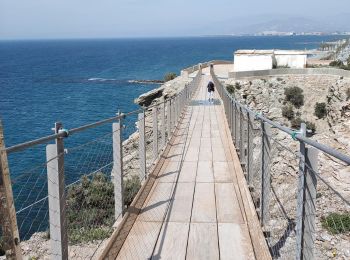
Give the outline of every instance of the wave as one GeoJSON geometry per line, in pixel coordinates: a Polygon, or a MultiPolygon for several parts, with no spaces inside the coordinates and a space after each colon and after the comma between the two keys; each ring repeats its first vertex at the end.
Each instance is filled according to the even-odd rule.
{"type": "Polygon", "coordinates": [[[96,81],[100,82],[111,81],[119,81],[117,79],[109,78],[89,78],[88,81],[96,81]]]}

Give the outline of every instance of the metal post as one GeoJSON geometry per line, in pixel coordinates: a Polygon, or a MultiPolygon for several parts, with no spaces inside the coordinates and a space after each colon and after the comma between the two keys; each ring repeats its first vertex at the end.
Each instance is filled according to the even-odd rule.
{"type": "Polygon", "coordinates": [[[112,180],[114,187],[115,214],[115,220],[123,216],[124,210],[123,184],[123,162],[122,157],[123,159],[122,146],[122,121],[120,118],[118,123],[112,123],[113,139],[113,163],[112,176],[112,180]]]}
{"type": "Polygon", "coordinates": [[[171,134],[171,112],[172,108],[171,104],[171,100],[170,98],[167,102],[167,128],[168,140],[170,140],[171,134]]]}
{"type": "MultiPolygon", "coordinates": [[[[304,142],[300,142],[300,149],[299,147],[300,153],[299,167],[298,182],[297,205],[297,210],[296,237],[296,259],[302,259],[302,255],[303,225],[303,221],[304,205],[303,207],[304,200],[305,174],[305,163],[306,147],[304,142]]],[[[300,130],[300,135],[305,136],[306,134],[306,124],[302,122],[300,130]]]]}
{"type": "Polygon", "coordinates": [[[234,143],[235,143],[235,131],[234,116],[234,106],[233,99],[230,100],[231,114],[231,137],[234,143]]]}
{"type": "Polygon", "coordinates": [[[228,104],[227,102],[229,112],[228,116],[229,128],[232,136],[232,112],[231,99],[232,98],[228,97],[228,104]]]}
{"type": "Polygon", "coordinates": [[[305,193],[304,212],[303,217],[304,221],[303,226],[303,259],[314,259],[314,252],[315,230],[316,208],[316,203],[317,179],[315,174],[318,170],[318,164],[317,160],[319,151],[315,148],[311,147],[306,149],[306,163],[311,169],[307,168],[306,172],[305,185],[304,189],[305,193]]]}
{"type": "Polygon", "coordinates": [[[153,133],[153,156],[154,162],[158,157],[158,126],[157,109],[158,109],[156,105],[152,110],[153,124],[153,129],[152,127],[153,133]]]}
{"type": "Polygon", "coordinates": [[[247,173],[248,183],[250,186],[253,179],[253,176],[254,172],[252,168],[253,156],[253,148],[252,123],[250,114],[247,110],[246,114],[247,116],[247,173]]]}
{"type": "Polygon", "coordinates": [[[140,180],[146,179],[147,178],[146,167],[146,157],[145,134],[145,113],[143,110],[143,112],[138,114],[138,120],[139,140],[139,151],[140,171],[140,180]]]}
{"type": "MultiPolygon", "coordinates": [[[[68,242],[66,222],[66,207],[64,171],[64,145],[63,136],[56,139],[56,144],[50,144],[46,146],[47,166],[48,188],[49,211],[50,233],[51,255],[51,259],[68,259],[68,242]]],[[[62,123],[55,123],[55,134],[59,133],[62,129],[62,123]]]]}
{"type": "Polygon", "coordinates": [[[17,224],[16,214],[13,196],[10,174],[5,146],[2,124],[0,120],[0,224],[2,233],[3,241],[3,248],[5,249],[6,259],[22,259],[20,244],[19,234],[17,224]]]}
{"type": "Polygon", "coordinates": [[[269,210],[270,188],[270,140],[269,136],[271,135],[271,127],[267,123],[261,122],[262,134],[262,143],[261,158],[262,162],[261,167],[261,188],[260,211],[260,220],[262,226],[266,226],[268,222],[269,216],[269,210]]]}
{"type": "Polygon", "coordinates": [[[235,142],[236,150],[238,150],[238,146],[237,148],[238,142],[238,121],[237,117],[238,117],[237,113],[238,115],[237,110],[238,110],[237,107],[236,103],[234,103],[234,119],[235,131],[234,129],[235,135],[235,142]]]}
{"type": "MultiPolygon", "coordinates": [[[[315,213],[317,179],[315,175],[318,167],[317,159],[318,155],[318,150],[314,148],[306,148],[305,143],[300,142],[300,154],[299,171],[298,182],[297,213],[296,236],[296,259],[314,259],[315,222],[315,213]]],[[[300,135],[306,136],[306,125],[302,123],[300,131],[300,135]]]]}
{"type": "Polygon", "coordinates": [[[175,96],[172,100],[171,113],[171,131],[175,130],[174,129],[175,124],[176,120],[175,116],[176,117],[175,111],[176,107],[176,101],[175,96]]]}
{"type": "Polygon", "coordinates": [[[243,112],[240,106],[239,111],[239,117],[240,121],[239,126],[240,128],[239,133],[240,131],[239,146],[239,150],[240,160],[241,164],[244,163],[244,133],[243,122],[244,124],[243,112]]]}
{"type": "Polygon", "coordinates": [[[174,105],[173,110],[174,108],[173,124],[173,130],[176,126],[177,118],[177,96],[175,96],[174,101],[174,105]]]}
{"type": "Polygon", "coordinates": [[[166,143],[166,129],[165,112],[165,102],[163,99],[163,104],[161,106],[161,113],[160,111],[161,115],[161,147],[164,148],[166,143]]]}

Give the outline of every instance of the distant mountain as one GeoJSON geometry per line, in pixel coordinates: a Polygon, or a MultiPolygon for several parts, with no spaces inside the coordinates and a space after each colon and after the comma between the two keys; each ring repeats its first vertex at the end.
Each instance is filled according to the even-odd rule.
{"type": "Polygon", "coordinates": [[[335,16],[307,18],[302,16],[285,16],[272,14],[270,15],[243,17],[237,17],[210,24],[202,28],[198,28],[195,30],[201,31],[205,34],[252,34],[267,31],[292,32],[300,33],[301,32],[325,32],[350,31],[350,13],[346,13],[335,16]]]}

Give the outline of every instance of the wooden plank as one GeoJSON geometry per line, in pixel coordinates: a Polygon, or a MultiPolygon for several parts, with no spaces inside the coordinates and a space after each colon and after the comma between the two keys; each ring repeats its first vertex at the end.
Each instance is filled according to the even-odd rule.
{"type": "Polygon", "coordinates": [[[240,225],[232,223],[219,223],[218,226],[219,248],[220,250],[220,259],[224,260],[255,259],[253,249],[250,242],[249,233],[245,224],[240,225]]]}
{"type": "Polygon", "coordinates": [[[216,183],[215,186],[216,201],[217,215],[218,222],[245,223],[242,215],[238,200],[235,193],[233,183],[216,183]]]}
{"type": "Polygon", "coordinates": [[[217,227],[216,223],[190,223],[190,230],[188,242],[186,259],[197,260],[206,260],[204,259],[212,260],[219,259],[218,236],[217,231],[217,227]]]}
{"type": "Polygon", "coordinates": [[[196,176],[197,167],[197,163],[196,161],[190,162],[184,161],[182,167],[180,171],[180,174],[178,182],[195,182],[196,176]]]}
{"type": "Polygon", "coordinates": [[[185,183],[178,183],[176,189],[174,197],[174,199],[171,203],[171,204],[167,218],[168,221],[175,222],[190,222],[192,207],[194,189],[194,185],[196,185],[192,182],[189,182],[185,183]]]}
{"type": "Polygon", "coordinates": [[[199,153],[199,157],[198,160],[201,161],[211,161],[212,159],[212,154],[210,138],[207,138],[210,140],[202,140],[205,138],[202,138],[200,149],[199,153]]]}
{"type": "Polygon", "coordinates": [[[212,161],[200,161],[198,164],[198,168],[197,173],[196,182],[214,182],[214,176],[213,172],[212,161]]]}
{"type": "Polygon", "coordinates": [[[148,259],[151,257],[154,246],[157,240],[158,234],[161,227],[161,222],[147,222],[137,221],[134,225],[127,238],[121,250],[116,259],[120,259],[125,260],[125,259],[140,260],[148,259]]]}
{"type": "Polygon", "coordinates": [[[232,162],[220,162],[214,161],[213,164],[213,170],[215,182],[231,182],[233,181],[233,177],[231,171],[230,173],[229,164],[232,164],[232,162]]]}
{"type": "Polygon", "coordinates": [[[191,162],[198,161],[199,153],[199,147],[194,147],[190,146],[186,152],[185,158],[184,161],[187,162],[191,162]]]}
{"type": "Polygon", "coordinates": [[[174,187],[174,183],[166,183],[156,182],[155,186],[147,199],[144,206],[142,208],[137,221],[163,221],[168,206],[170,202],[172,192],[174,187]]]}
{"type": "Polygon", "coordinates": [[[227,158],[225,152],[225,150],[222,145],[221,147],[218,146],[212,146],[213,161],[216,162],[223,162],[227,161],[227,158]]]}
{"type": "Polygon", "coordinates": [[[9,259],[22,259],[22,253],[21,251],[19,234],[17,225],[16,212],[14,202],[13,195],[10,172],[8,163],[7,154],[5,150],[5,144],[2,123],[0,119],[0,215],[1,217],[0,224],[2,232],[3,247],[6,251],[6,257],[9,259]]]}
{"type": "Polygon", "coordinates": [[[176,180],[176,178],[179,172],[180,166],[180,162],[176,162],[170,161],[162,168],[161,172],[157,178],[157,181],[160,182],[175,182],[176,180]]]}
{"type": "Polygon", "coordinates": [[[214,187],[214,183],[197,183],[195,189],[194,201],[193,205],[192,216],[192,222],[216,222],[216,209],[215,200],[214,187]]]}
{"type": "Polygon", "coordinates": [[[151,259],[164,259],[168,260],[177,259],[185,259],[186,255],[186,248],[187,244],[189,227],[189,223],[184,223],[168,222],[164,224],[157,243],[154,254],[151,259]]]}

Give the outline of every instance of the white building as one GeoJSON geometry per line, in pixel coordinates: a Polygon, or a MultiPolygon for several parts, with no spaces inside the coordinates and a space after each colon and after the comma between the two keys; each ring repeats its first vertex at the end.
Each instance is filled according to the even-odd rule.
{"type": "Polygon", "coordinates": [[[244,71],[267,70],[280,67],[291,68],[305,68],[307,60],[307,53],[303,51],[287,50],[239,50],[234,53],[234,71],[237,72],[244,71]]]}

